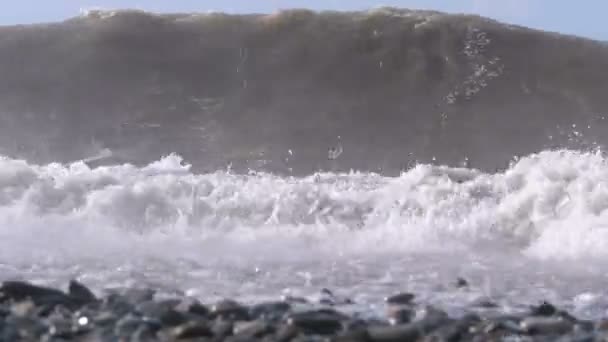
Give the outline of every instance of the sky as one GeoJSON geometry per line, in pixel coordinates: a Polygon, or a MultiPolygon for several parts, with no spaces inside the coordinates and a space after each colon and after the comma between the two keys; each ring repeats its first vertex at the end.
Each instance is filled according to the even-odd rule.
{"type": "Polygon", "coordinates": [[[369,0],[51,0],[18,0],[16,1],[6,1],[0,12],[0,25],[8,25],[58,21],[79,15],[81,9],[100,8],[104,9],[133,8],[156,12],[194,12],[217,11],[236,13],[270,13],[280,9],[293,8],[309,8],[319,10],[351,10],[368,9],[381,6],[392,6],[419,9],[430,9],[456,13],[474,13],[493,18],[501,21],[544,30],[576,35],[608,41],[608,26],[604,21],[608,12],[608,0],[425,0],[385,0],[381,1],[369,0]]]}

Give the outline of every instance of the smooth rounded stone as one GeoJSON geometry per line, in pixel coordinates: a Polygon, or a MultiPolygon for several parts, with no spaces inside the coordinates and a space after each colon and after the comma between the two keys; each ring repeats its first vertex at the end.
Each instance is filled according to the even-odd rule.
{"type": "Polygon", "coordinates": [[[537,306],[533,306],[531,309],[531,315],[536,316],[551,316],[556,314],[557,310],[555,306],[550,303],[546,302],[542,302],[541,304],[537,306]]]}
{"type": "Polygon", "coordinates": [[[249,320],[250,318],[249,312],[248,308],[233,300],[226,299],[219,302],[212,306],[211,312],[213,316],[223,319],[236,320],[249,320]]]}
{"type": "Polygon", "coordinates": [[[159,340],[157,332],[158,330],[150,327],[150,326],[143,325],[138,327],[136,331],[131,335],[131,339],[130,340],[131,342],[135,342],[146,341],[146,342],[157,341],[159,340]]]}
{"type": "Polygon", "coordinates": [[[108,311],[119,317],[135,311],[135,306],[131,303],[126,300],[126,298],[118,294],[111,294],[104,298],[101,305],[100,310],[108,311]]]}
{"type": "Polygon", "coordinates": [[[429,336],[430,340],[437,341],[455,341],[466,340],[465,338],[470,332],[470,328],[474,325],[480,322],[481,320],[477,315],[471,314],[472,315],[467,315],[462,318],[440,326],[432,332],[429,336]]]}
{"type": "Polygon", "coordinates": [[[178,339],[193,339],[207,337],[213,337],[214,333],[207,323],[198,321],[200,322],[189,322],[174,328],[171,333],[171,337],[178,339]]]}
{"type": "Polygon", "coordinates": [[[293,338],[290,342],[328,342],[328,339],[320,336],[312,335],[306,335],[300,334],[293,338]]]}
{"type": "Polygon", "coordinates": [[[416,314],[414,311],[408,308],[398,308],[392,309],[387,311],[387,316],[390,324],[394,325],[408,323],[412,321],[416,314]]]}
{"type": "Polygon", "coordinates": [[[201,317],[205,317],[209,316],[210,312],[209,308],[208,308],[200,303],[194,303],[188,307],[187,312],[201,317]]]}
{"type": "Polygon", "coordinates": [[[52,320],[48,322],[49,326],[48,332],[50,336],[55,337],[64,338],[68,339],[74,337],[76,334],[72,327],[73,327],[72,322],[64,319],[59,320],[52,320]]]}
{"type": "Polygon", "coordinates": [[[373,322],[364,320],[362,319],[351,318],[342,323],[344,330],[348,331],[363,330],[369,326],[374,323],[373,322]]]}
{"type": "Polygon", "coordinates": [[[260,338],[275,332],[275,328],[267,322],[256,320],[258,321],[242,322],[235,323],[234,330],[234,336],[243,339],[255,339],[260,338]]]}
{"type": "Polygon", "coordinates": [[[189,320],[187,313],[181,312],[174,309],[179,303],[179,301],[172,300],[156,301],[151,300],[140,303],[136,306],[135,311],[141,314],[145,317],[158,320],[163,326],[176,326],[184,323],[189,320]]]}
{"type": "Polygon", "coordinates": [[[179,302],[172,308],[177,311],[193,315],[199,318],[207,318],[210,314],[210,309],[204,305],[199,302],[198,300],[190,298],[185,298],[177,301],[179,302]]]}
{"type": "Polygon", "coordinates": [[[433,327],[439,326],[451,320],[448,315],[448,314],[443,311],[432,306],[428,306],[416,312],[416,323],[422,326],[426,330],[430,330],[435,328],[433,327]]]}
{"type": "Polygon", "coordinates": [[[298,335],[300,331],[298,328],[292,325],[288,324],[281,324],[276,330],[276,332],[273,338],[274,341],[281,342],[286,342],[290,341],[298,335]]]}
{"type": "Polygon", "coordinates": [[[130,314],[123,317],[117,321],[114,327],[114,331],[116,335],[121,336],[130,336],[141,326],[148,326],[153,329],[159,330],[161,326],[158,322],[150,320],[144,320],[134,315],[130,314]]]}
{"type": "Polygon", "coordinates": [[[230,321],[229,321],[218,320],[213,322],[210,328],[216,338],[219,339],[225,338],[225,337],[233,335],[234,323],[230,321]]]}
{"type": "Polygon", "coordinates": [[[4,281],[0,287],[0,296],[4,299],[10,299],[18,301],[30,298],[33,302],[38,303],[38,301],[46,297],[66,297],[66,294],[59,290],[51,288],[33,285],[26,282],[16,281],[4,281]]]}
{"type": "Polygon", "coordinates": [[[559,342],[587,342],[606,341],[606,337],[602,338],[602,337],[592,333],[582,333],[584,334],[569,335],[563,336],[556,339],[554,339],[554,341],[559,342]]]}
{"type": "Polygon", "coordinates": [[[119,316],[114,313],[110,311],[102,311],[97,313],[96,313],[90,317],[92,324],[99,326],[104,326],[113,325],[119,318],[119,316]]]}
{"type": "Polygon", "coordinates": [[[409,324],[405,325],[399,325],[376,327],[372,327],[368,328],[369,340],[375,342],[403,342],[416,341],[423,336],[423,331],[415,324],[409,324]]]}
{"type": "Polygon", "coordinates": [[[513,334],[524,334],[525,332],[521,327],[519,318],[510,316],[502,316],[489,320],[485,320],[480,322],[468,328],[471,334],[488,334],[500,332],[504,333],[513,334]]]}
{"type": "Polygon", "coordinates": [[[12,338],[0,339],[2,341],[38,340],[39,337],[48,332],[48,326],[42,323],[42,321],[33,317],[23,317],[9,316],[4,321],[4,330],[1,334],[11,336],[19,336],[16,338],[12,338]]]}
{"type": "Polygon", "coordinates": [[[560,335],[565,334],[573,330],[573,324],[566,320],[560,318],[552,317],[527,317],[521,321],[520,326],[528,333],[532,335],[560,335]]]}
{"type": "Polygon", "coordinates": [[[37,309],[41,315],[46,315],[57,305],[63,305],[72,308],[76,308],[81,305],[75,301],[62,291],[50,288],[32,285],[24,282],[14,281],[8,281],[3,283],[0,289],[0,302],[3,301],[10,300],[16,302],[26,300],[30,300],[38,307],[37,309]]]}
{"type": "Polygon", "coordinates": [[[135,311],[139,313],[144,316],[157,318],[175,306],[171,303],[167,303],[150,300],[146,301],[140,303],[135,306],[135,311]]]}
{"type": "Polygon", "coordinates": [[[91,290],[82,284],[75,280],[71,280],[68,287],[68,295],[74,299],[84,304],[85,303],[94,302],[98,300],[91,290]]]}
{"type": "Polygon", "coordinates": [[[330,340],[333,342],[371,342],[372,340],[370,335],[367,329],[364,328],[360,329],[355,329],[346,331],[339,334],[330,340]]]}
{"type": "Polygon", "coordinates": [[[339,331],[343,328],[343,321],[349,318],[333,310],[316,310],[314,311],[309,311],[291,314],[287,320],[287,323],[296,326],[304,332],[308,334],[328,335],[337,333],[339,331]]]}
{"type": "Polygon", "coordinates": [[[108,327],[99,327],[93,330],[92,330],[83,336],[78,339],[81,342],[116,342],[121,340],[114,334],[113,328],[108,327]]]}
{"type": "Polygon", "coordinates": [[[456,279],[455,286],[458,288],[465,288],[469,286],[469,282],[465,279],[461,277],[459,277],[456,279]]]}
{"type": "Polygon", "coordinates": [[[28,299],[23,301],[13,303],[10,307],[10,309],[9,313],[15,316],[22,317],[33,315],[37,312],[37,308],[33,301],[32,301],[28,299]]]}
{"type": "Polygon", "coordinates": [[[405,293],[401,293],[394,295],[385,298],[385,302],[390,305],[411,305],[415,297],[415,295],[410,293],[404,292],[405,293]]]}
{"type": "Polygon", "coordinates": [[[286,313],[288,313],[291,308],[291,304],[284,302],[268,302],[254,305],[250,307],[249,312],[252,319],[259,319],[270,320],[279,320],[284,317],[286,313]]]}

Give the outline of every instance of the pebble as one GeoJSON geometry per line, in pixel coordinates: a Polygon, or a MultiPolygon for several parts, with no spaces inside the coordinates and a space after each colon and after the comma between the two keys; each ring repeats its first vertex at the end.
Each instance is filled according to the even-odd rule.
{"type": "Polygon", "coordinates": [[[268,320],[280,320],[291,309],[291,305],[288,303],[280,301],[281,302],[271,302],[258,304],[254,305],[250,308],[249,313],[252,319],[260,319],[260,318],[268,320]]]}
{"type": "Polygon", "coordinates": [[[415,341],[423,336],[423,332],[417,326],[413,324],[407,325],[397,325],[391,326],[373,327],[368,329],[369,336],[371,341],[378,342],[402,342],[415,341]]]}
{"type": "Polygon", "coordinates": [[[457,278],[455,285],[458,288],[464,288],[469,286],[469,284],[467,280],[459,277],[460,278],[457,278]]]}
{"type": "Polygon", "coordinates": [[[551,304],[547,302],[544,302],[539,305],[531,308],[531,314],[535,316],[549,316],[553,315],[557,313],[557,311],[556,307],[551,304]]]}
{"type": "Polygon", "coordinates": [[[292,314],[287,320],[288,324],[294,325],[306,333],[320,335],[331,335],[341,330],[343,321],[345,317],[337,312],[332,310],[318,310],[314,311],[310,311],[292,314]]]}
{"type": "Polygon", "coordinates": [[[393,305],[410,305],[415,297],[415,295],[410,293],[401,293],[385,298],[385,302],[388,304],[393,305]]]}
{"type": "Polygon", "coordinates": [[[573,327],[572,323],[563,319],[554,317],[528,317],[523,320],[520,324],[521,328],[528,332],[529,334],[534,335],[559,335],[564,334],[571,331],[573,327]]]}
{"type": "MultiPolygon", "coordinates": [[[[313,304],[286,300],[245,305],[231,299],[223,300],[210,307],[188,298],[156,300],[154,290],[134,289],[111,293],[97,298],[84,284],[74,281],[68,285],[67,293],[54,289],[21,282],[4,282],[0,288],[0,341],[109,341],[227,341],[231,342],[252,341],[304,342],[325,341],[345,342],[440,341],[576,341],[580,342],[606,340],[608,336],[608,321],[581,320],[547,302],[532,307],[528,313],[517,315],[500,315],[497,310],[479,312],[479,301],[471,303],[471,312],[455,319],[437,307],[414,304],[414,294],[403,292],[386,298],[387,318],[362,318],[357,314],[347,315],[333,308],[315,308],[313,304]]],[[[335,297],[330,290],[324,289],[322,295],[335,297]]]]}
{"type": "Polygon", "coordinates": [[[218,317],[222,319],[235,320],[248,320],[250,316],[248,308],[244,306],[233,300],[227,299],[219,302],[215,304],[212,308],[211,312],[214,317],[218,317]]]}
{"type": "Polygon", "coordinates": [[[74,299],[81,302],[83,304],[94,302],[97,300],[96,296],[87,287],[80,283],[74,280],[69,282],[68,290],[68,294],[74,299]]]}
{"type": "Polygon", "coordinates": [[[178,339],[191,339],[205,337],[213,337],[214,333],[207,323],[201,322],[189,322],[174,328],[172,331],[171,336],[178,339]]]}

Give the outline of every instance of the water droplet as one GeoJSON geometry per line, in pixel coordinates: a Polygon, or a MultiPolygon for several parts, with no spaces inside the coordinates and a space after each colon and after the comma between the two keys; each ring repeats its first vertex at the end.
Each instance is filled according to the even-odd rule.
{"type": "Polygon", "coordinates": [[[78,324],[82,326],[86,325],[90,322],[89,321],[88,317],[80,317],[78,320],[78,324]]]}

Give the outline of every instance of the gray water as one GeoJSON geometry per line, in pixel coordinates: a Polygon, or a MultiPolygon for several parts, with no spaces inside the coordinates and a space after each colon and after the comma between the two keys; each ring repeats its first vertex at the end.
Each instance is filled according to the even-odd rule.
{"type": "Polygon", "coordinates": [[[420,302],[438,304],[457,315],[485,298],[500,303],[499,311],[517,311],[546,299],[587,318],[603,316],[608,307],[606,294],[608,177],[604,153],[608,49],[597,42],[505,25],[478,17],[392,9],[352,13],[287,11],[271,15],[230,16],[221,14],[158,15],[132,11],[92,12],[65,22],[0,28],[0,229],[0,277],[60,286],[75,277],[99,292],[108,287],[152,286],[165,295],[181,293],[208,301],[228,297],[250,302],[290,295],[318,299],[322,287],[356,302],[348,308],[370,314],[382,313],[382,297],[402,291],[414,292],[420,302]],[[463,290],[453,285],[459,276],[471,284],[463,290]]]}

